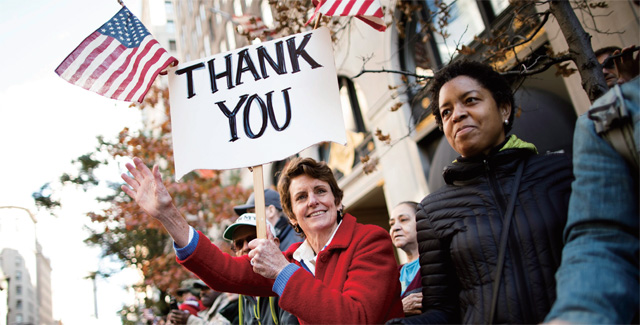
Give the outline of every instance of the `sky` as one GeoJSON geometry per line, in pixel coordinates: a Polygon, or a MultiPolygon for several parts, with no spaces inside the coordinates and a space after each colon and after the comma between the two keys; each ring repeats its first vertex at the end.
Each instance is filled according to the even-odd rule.
{"type": "MultiPolygon", "coordinates": [[[[83,228],[90,222],[85,213],[97,207],[90,197],[72,189],[64,192],[63,207],[57,217],[37,211],[31,195],[47,182],[54,182],[65,172],[73,171],[72,160],[95,149],[98,134],[111,139],[126,126],[135,129],[140,128],[140,114],[137,109],[128,107],[128,103],[108,99],[68,83],[55,74],[54,70],[76,46],[111,17],[121,8],[116,0],[64,0],[60,1],[40,0],[0,0],[0,34],[2,74],[0,83],[0,206],[18,206],[31,210],[37,217],[36,231],[45,256],[51,260],[52,273],[53,317],[65,324],[119,324],[120,320],[116,313],[123,305],[132,303],[133,295],[123,288],[137,281],[137,272],[130,270],[122,271],[107,279],[98,278],[96,282],[98,318],[95,317],[93,283],[85,278],[91,272],[100,269],[119,269],[119,264],[99,258],[100,249],[87,247],[82,241],[89,235],[83,228]]],[[[124,170],[124,166],[113,166],[100,176],[118,182],[119,176],[124,170]]],[[[140,0],[124,0],[131,11],[140,18],[140,0]]],[[[0,208],[0,223],[4,211],[0,208]]]]}

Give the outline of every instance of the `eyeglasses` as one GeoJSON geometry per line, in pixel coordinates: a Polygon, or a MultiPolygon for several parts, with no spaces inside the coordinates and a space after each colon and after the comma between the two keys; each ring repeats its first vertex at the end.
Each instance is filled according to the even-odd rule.
{"type": "Polygon", "coordinates": [[[248,243],[252,240],[257,238],[257,236],[255,235],[249,235],[249,236],[242,238],[237,239],[233,241],[233,243],[232,248],[235,252],[240,251],[243,249],[245,242],[248,243]]]}
{"type": "Polygon", "coordinates": [[[613,59],[610,55],[602,64],[603,68],[606,69],[610,70],[614,68],[615,67],[614,58],[613,59]]]}

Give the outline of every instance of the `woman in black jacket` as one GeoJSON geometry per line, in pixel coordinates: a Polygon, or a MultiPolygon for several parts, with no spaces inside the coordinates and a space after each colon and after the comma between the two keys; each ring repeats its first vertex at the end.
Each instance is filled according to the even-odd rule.
{"type": "Polygon", "coordinates": [[[477,62],[460,61],[451,64],[437,73],[431,82],[432,108],[436,121],[450,144],[461,156],[443,171],[446,186],[424,198],[418,207],[417,228],[423,289],[423,314],[414,317],[396,320],[403,323],[538,323],[543,321],[555,298],[555,272],[561,262],[562,232],[566,220],[572,175],[570,159],[562,154],[539,155],[534,145],[518,139],[515,135],[507,136],[514,119],[514,102],[511,89],[507,81],[490,67],[477,62]]]}

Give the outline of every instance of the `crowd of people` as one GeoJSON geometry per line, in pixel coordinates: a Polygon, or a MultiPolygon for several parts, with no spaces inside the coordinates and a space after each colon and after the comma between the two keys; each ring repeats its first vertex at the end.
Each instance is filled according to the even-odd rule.
{"type": "Polygon", "coordinates": [[[201,232],[190,226],[175,206],[162,181],[157,165],[150,169],[137,157],[128,165],[123,190],[148,214],[160,221],[173,240],[178,262],[200,279],[190,288],[183,288],[182,304],[167,317],[172,324],[362,324],[524,323],[529,324],[638,323],[640,300],[638,182],[639,95],[638,60],[635,47],[620,48],[610,47],[595,52],[610,91],[594,103],[589,113],[579,117],[575,130],[573,158],[563,153],[538,153],[536,146],[510,133],[516,117],[513,90],[505,78],[485,63],[460,60],[441,68],[430,82],[431,107],[436,123],[459,157],[442,171],[446,185],[424,197],[421,202],[399,202],[391,211],[388,231],[379,226],[363,224],[343,209],[343,192],[327,164],[303,157],[292,158],[280,174],[277,191],[265,190],[266,238],[257,238],[254,195],[235,209],[239,217],[222,235],[230,242],[236,256],[225,253],[201,232]],[[607,133],[625,122],[630,128],[635,163],[613,145],[607,133]],[[619,109],[624,106],[621,120],[603,129],[595,111],[619,109]],[[403,252],[405,263],[398,265],[395,251],[403,252]]]}

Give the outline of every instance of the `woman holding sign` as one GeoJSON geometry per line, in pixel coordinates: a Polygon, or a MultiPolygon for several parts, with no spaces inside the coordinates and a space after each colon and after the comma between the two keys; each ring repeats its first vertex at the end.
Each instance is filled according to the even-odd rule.
{"type": "Polygon", "coordinates": [[[161,222],[174,240],[178,262],[198,276],[214,290],[257,296],[271,296],[278,294],[280,307],[296,316],[301,323],[325,324],[338,323],[383,323],[390,319],[403,316],[399,278],[391,240],[388,233],[378,226],[358,224],[353,216],[342,212],[342,193],[330,168],[324,163],[308,158],[294,158],[281,173],[279,188],[283,209],[295,229],[306,237],[303,242],[294,244],[284,253],[269,239],[255,239],[250,242],[251,251],[248,256],[234,257],[220,251],[206,236],[190,227],[175,206],[163,183],[157,165],[150,171],[139,158],[134,158],[134,165],[126,164],[133,177],[123,174],[123,178],[131,187],[123,186],[123,190],[138,203],[141,208],[161,222]]]}

